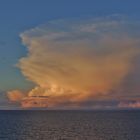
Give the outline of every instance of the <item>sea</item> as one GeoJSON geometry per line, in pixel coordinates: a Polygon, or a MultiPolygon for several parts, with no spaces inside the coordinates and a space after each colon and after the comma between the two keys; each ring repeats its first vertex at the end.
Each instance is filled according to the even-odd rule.
{"type": "Polygon", "coordinates": [[[140,140],[140,110],[120,110],[122,111],[117,110],[113,111],[114,110],[105,110],[103,111],[99,110],[97,111],[89,110],[62,110],[9,110],[0,110],[0,140],[140,140]]]}

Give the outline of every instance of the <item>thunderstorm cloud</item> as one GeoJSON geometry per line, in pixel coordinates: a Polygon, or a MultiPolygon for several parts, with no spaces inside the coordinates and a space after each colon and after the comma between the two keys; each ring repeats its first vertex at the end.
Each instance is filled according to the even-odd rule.
{"type": "MultiPolygon", "coordinates": [[[[16,90],[9,92],[10,99],[15,101],[19,99],[21,103],[22,107],[84,107],[86,106],[95,108],[97,107],[104,106],[104,102],[107,102],[107,107],[112,105],[112,101],[115,100],[117,108],[127,104],[122,104],[122,100],[134,100],[134,95],[140,95],[138,92],[140,90],[133,84],[132,80],[138,83],[137,76],[139,73],[138,69],[139,67],[138,63],[140,52],[140,36],[137,28],[138,28],[136,21],[115,17],[108,17],[106,18],[75,20],[62,20],[50,22],[44,25],[25,31],[20,35],[23,43],[28,48],[28,54],[19,60],[18,67],[26,78],[36,84],[36,87],[33,89],[25,96],[19,92],[19,96],[16,90]],[[136,93],[125,92],[131,91],[135,88],[136,93]],[[130,83],[135,86],[130,87],[129,84],[130,83]],[[135,73],[135,76],[131,76],[135,73]]],[[[137,102],[133,105],[139,106],[139,102],[137,102]]],[[[131,103],[127,106],[131,107],[131,103]]]]}

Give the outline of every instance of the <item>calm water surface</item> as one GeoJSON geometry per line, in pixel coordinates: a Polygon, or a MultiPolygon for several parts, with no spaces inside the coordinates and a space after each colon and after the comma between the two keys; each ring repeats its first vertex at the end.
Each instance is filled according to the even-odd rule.
{"type": "Polygon", "coordinates": [[[0,111],[0,140],[140,140],[140,111],[0,111]]]}

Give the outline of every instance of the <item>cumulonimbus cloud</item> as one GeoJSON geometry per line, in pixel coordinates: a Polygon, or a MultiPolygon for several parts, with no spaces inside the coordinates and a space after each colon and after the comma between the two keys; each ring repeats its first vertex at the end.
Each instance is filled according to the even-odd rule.
{"type": "Polygon", "coordinates": [[[28,95],[21,100],[22,107],[48,107],[53,107],[61,105],[71,105],[77,103],[81,103],[90,100],[98,98],[101,96],[105,97],[105,98],[110,96],[110,93],[117,97],[117,92],[115,92],[122,84],[126,76],[130,74],[134,67],[134,63],[135,57],[140,54],[140,36],[131,29],[133,26],[127,21],[120,19],[91,19],[85,20],[78,22],[71,22],[61,21],[51,22],[48,24],[34,28],[35,29],[28,30],[21,34],[23,44],[27,46],[28,52],[27,56],[20,59],[18,66],[25,77],[29,80],[35,83],[37,86],[28,93],[28,95]]]}

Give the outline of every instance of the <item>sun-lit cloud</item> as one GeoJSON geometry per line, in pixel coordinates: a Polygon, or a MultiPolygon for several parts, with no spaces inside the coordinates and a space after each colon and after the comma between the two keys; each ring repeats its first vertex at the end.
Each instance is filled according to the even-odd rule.
{"type": "Polygon", "coordinates": [[[114,99],[118,95],[117,90],[121,87],[124,82],[126,77],[132,72],[135,65],[134,63],[135,59],[140,53],[140,39],[138,34],[131,31],[133,29],[130,29],[132,25],[127,21],[120,19],[105,18],[107,19],[94,19],[82,20],[74,22],[59,21],[51,22],[48,24],[31,29],[26,31],[20,35],[22,39],[23,44],[27,46],[28,52],[27,56],[24,57],[19,60],[18,66],[25,77],[29,80],[35,83],[37,86],[29,92],[27,96],[23,98],[22,94],[18,94],[14,92],[8,94],[13,101],[20,100],[23,107],[48,107],[69,106],[75,105],[76,107],[85,102],[93,100],[98,99],[102,96],[102,98],[110,98],[111,95],[114,99]]]}
{"type": "Polygon", "coordinates": [[[25,96],[21,91],[17,90],[12,90],[14,91],[9,91],[7,94],[8,99],[13,102],[20,102],[25,96]]]}

